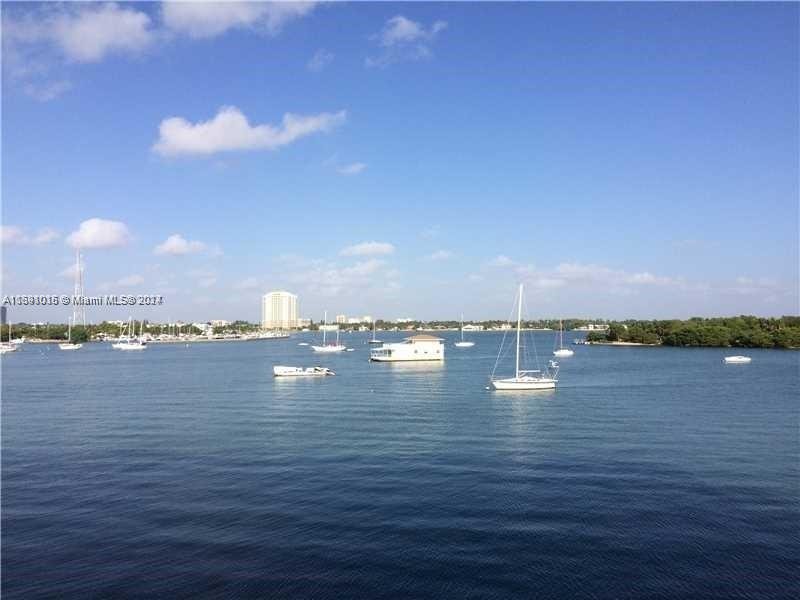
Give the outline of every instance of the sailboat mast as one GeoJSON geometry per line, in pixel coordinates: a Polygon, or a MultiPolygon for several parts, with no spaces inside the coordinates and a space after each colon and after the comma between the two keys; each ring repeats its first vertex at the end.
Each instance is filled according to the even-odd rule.
{"type": "Polygon", "coordinates": [[[327,321],[327,311],[325,311],[324,314],[323,336],[323,338],[322,345],[325,346],[326,341],[327,321]]]}
{"type": "Polygon", "coordinates": [[[71,343],[71,326],[72,322],[71,318],[68,318],[68,343],[71,343]]]}
{"type": "Polygon", "coordinates": [[[521,316],[522,299],[523,293],[523,284],[520,284],[519,289],[519,296],[518,313],[517,326],[516,349],[516,373],[515,377],[519,379],[520,342],[521,316]]]}
{"type": "Polygon", "coordinates": [[[463,312],[461,315],[461,339],[462,343],[464,341],[464,337],[463,328],[464,327],[463,322],[463,312]]]}

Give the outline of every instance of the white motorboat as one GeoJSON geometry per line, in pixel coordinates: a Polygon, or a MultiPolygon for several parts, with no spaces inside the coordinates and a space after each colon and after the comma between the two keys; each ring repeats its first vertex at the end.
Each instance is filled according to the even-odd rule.
{"type": "Polygon", "coordinates": [[[559,348],[553,351],[553,355],[560,358],[569,357],[574,356],[574,351],[568,348],[564,348],[563,337],[563,324],[561,320],[559,320],[559,348]]]}
{"type": "Polygon", "coordinates": [[[334,353],[341,352],[346,350],[346,346],[339,343],[339,328],[336,329],[336,340],[335,344],[330,344],[326,343],[327,323],[327,310],[324,314],[323,334],[322,345],[312,345],[312,349],[316,352],[321,353],[334,353]]]}
{"type": "Polygon", "coordinates": [[[298,343],[298,346],[309,346],[309,343],[307,342],[302,342],[298,343]]]}
{"type": "MultiPolygon", "coordinates": [[[[515,373],[514,377],[506,378],[495,378],[493,373],[491,379],[491,383],[496,390],[540,390],[555,389],[558,380],[557,378],[559,367],[558,363],[554,361],[549,361],[548,368],[543,371],[538,369],[534,370],[526,370],[520,369],[520,345],[521,319],[523,292],[523,284],[519,285],[517,319],[515,373]]],[[[495,366],[495,370],[502,354],[502,343],[495,366]]]]}
{"type": "Polygon", "coordinates": [[[466,341],[464,338],[463,312],[461,318],[461,340],[453,345],[456,347],[463,348],[474,347],[475,343],[471,341],[466,341]]]}
{"type": "Polygon", "coordinates": [[[724,357],[723,362],[727,364],[746,364],[751,362],[751,357],[745,356],[737,355],[735,356],[730,356],[724,357]]]}
{"type": "Polygon", "coordinates": [[[71,338],[71,329],[72,321],[71,317],[68,321],[68,341],[65,343],[59,343],[59,348],[62,350],[76,350],[82,348],[82,343],[72,343],[71,338]]]}
{"type": "Polygon", "coordinates": [[[303,368],[301,367],[279,366],[273,366],[273,373],[275,377],[308,377],[331,376],[336,374],[328,368],[319,366],[303,368]]]}

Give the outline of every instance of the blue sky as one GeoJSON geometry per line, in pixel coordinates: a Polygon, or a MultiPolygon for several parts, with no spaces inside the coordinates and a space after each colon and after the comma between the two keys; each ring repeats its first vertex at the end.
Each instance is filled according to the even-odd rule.
{"type": "MultiPolygon", "coordinates": [[[[68,293],[75,245],[83,245],[87,293],[163,293],[164,307],[135,309],[133,317],[157,319],[259,318],[259,294],[280,287],[299,293],[301,315],[318,319],[324,311],[394,318],[506,317],[518,281],[527,284],[530,317],[574,316],[663,318],[739,314],[798,314],[798,4],[501,4],[433,3],[235,4],[3,4],[3,294],[68,293]]],[[[14,320],[66,320],[63,309],[16,310],[14,320]]],[[[101,310],[90,320],[126,316],[131,310],[101,310]]]]}

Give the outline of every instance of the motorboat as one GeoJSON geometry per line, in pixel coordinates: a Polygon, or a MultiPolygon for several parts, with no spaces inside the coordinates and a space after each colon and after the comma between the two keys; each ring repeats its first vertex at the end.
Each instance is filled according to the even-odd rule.
{"type": "Polygon", "coordinates": [[[332,376],[336,374],[333,371],[326,367],[319,366],[302,368],[303,367],[279,366],[273,366],[273,373],[275,377],[309,377],[332,376]]]}
{"type": "Polygon", "coordinates": [[[746,364],[751,362],[751,357],[745,356],[737,355],[735,356],[730,356],[724,357],[723,362],[726,364],[746,364]]]}

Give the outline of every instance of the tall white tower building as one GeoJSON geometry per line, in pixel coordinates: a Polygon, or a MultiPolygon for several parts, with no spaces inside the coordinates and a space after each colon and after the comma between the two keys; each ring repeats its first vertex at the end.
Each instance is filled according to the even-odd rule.
{"type": "Polygon", "coordinates": [[[297,295],[284,291],[273,291],[266,294],[262,297],[261,324],[262,329],[293,329],[297,327],[297,295]]]}

